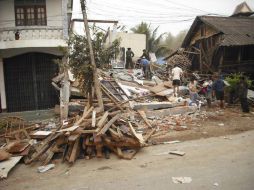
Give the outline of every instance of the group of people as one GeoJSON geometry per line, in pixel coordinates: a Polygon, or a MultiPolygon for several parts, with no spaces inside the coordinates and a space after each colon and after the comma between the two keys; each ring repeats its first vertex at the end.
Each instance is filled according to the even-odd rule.
{"type": "MultiPolygon", "coordinates": [[[[199,92],[204,94],[207,101],[207,105],[210,109],[211,106],[212,98],[216,96],[216,99],[219,103],[219,107],[224,110],[225,106],[224,99],[225,83],[222,75],[215,75],[215,77],[209,76],[209,78],[205,81],[204,82],[202,86],[199,86],[197,81],[195,80],[195,76],[191,78],[189,83],[188,86],[190,97],[191,102],[197,104],[199,104],[200,97],[199,96],[199,92]]],[[[248,85],[245,77],[243,76],[242,76],[238,85],[237,86],[239,99],[240,99],[242,110],[244,113],[248,113],[250,111],[247,99],[248,85]]],[[[179,88],[181,81],[181,77],[183,76],[183,72],[181,68],[177,65],[172,69],[172,76],[174,91],[173,89],[174,96],[178,96],[179,94],[179,88]]]]}
{"type": "MultiPolygon", "coordinates": [[[[144,77],[146,78],[150,78],[150,65],[149,67],[150,62],[150,58],[148,53],[144,48],[143,53],[140,57],[138,61],[143,71],[144,77]]],[[[134,54],[132,50],[130,49],[132,48],[127,48],[126,55],[126,63],[125,68],[128,69],[133,69],[134,67],[133,61],[132,59],[134,56],[134,54]]]]}

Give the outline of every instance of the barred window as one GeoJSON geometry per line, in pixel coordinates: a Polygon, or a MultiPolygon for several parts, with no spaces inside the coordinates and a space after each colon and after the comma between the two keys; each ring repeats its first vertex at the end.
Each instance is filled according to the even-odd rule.
{"type": "Polygon", "coordinates": [[[47,24],[46,9],[46,1],[44,0],[15,0],[15,10],[16,26],[24,26],[45,25],[47,24]]]}

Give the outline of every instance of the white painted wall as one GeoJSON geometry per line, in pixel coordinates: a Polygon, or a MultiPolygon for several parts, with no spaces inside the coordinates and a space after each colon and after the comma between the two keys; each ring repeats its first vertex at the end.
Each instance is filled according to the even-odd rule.
{"type": "Polygon", "coordinates": [[[46,0],[46,4],[47,18],[47,26],[59,26],[63,27],[63,21],[62,4],[62,0],[46,0]]]}
{"type": "Polygon", "coordinates": [[[6,109],[7,108],[6,103],[6,99],[5,86],[4,75],[3,64],[3,60],[0,56],[0,89],[1,107],[2,109],[6,109]]]}
{"type": "MultiPolygon", "coordinates": [[[[62,4],[62,0],[46,0],[46,4],[47,20],[47,26],[62,27],[63,27],[63,22],[62,4]]],[[[14,0],[0,0],[0,28],[4,28],[15,27],[15,17],[14,0]]]]}
{"type": "Polygon", "coordinates": [[[15,27],[15,15],[14,4],[14,0],[0,0],[0,28],[13,27],[15,27]]]}
{"type": "Polygon", "coordinates": [[[112,34],[112,32],[111,31],[110,35],[107,40],[107,43],[109,43],[113,41],[118,38],[122,39],[121,40],[120,45],[120,47],[124,47],[127,52],[127,48],[129,48],[130,47],[135,55],[134,58],[137,58],[141,56],[143,52],[143,49],[146,49],[146,38],[145,34],[126,33],[121,32],[115,33],[117,34],[112,34]]]}

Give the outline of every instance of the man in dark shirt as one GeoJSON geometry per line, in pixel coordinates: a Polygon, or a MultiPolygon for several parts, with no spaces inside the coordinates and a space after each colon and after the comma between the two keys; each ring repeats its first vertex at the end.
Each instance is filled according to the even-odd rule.
{"type": "Polygon", "coordinates": [[[224,88],[225,86],[222,76],[218,77],[220,76],[217,76],[217,80],[215,80],[215,82],[213,84],[213,94],[215,94],[216,98],[216,99],[220,101],[220,108],[222,108],[223,110],[224,106],[224,88]]]}
{"type": "Polygon", "coordinates": [[[248,88],[248,84],[244,76],[243,75],[240,79],[240,81],[238,85],[238,93],[241,104],[242,111],[245,113],[249,113],[249,107],[247,99],[248,88]]]}
{"type": "Polygon", "coordinates": [[[134,53],[132,52],[131,48],[127,48],[126,55],[126,64],[125,68],[128,69],[133,69],[133,66],[132,57],[134,57],[134,53]]]}
{"type": "Polygon", "coordinates": [[[143,53],[141,57],[140,56],[141,59],[144,58],[148,60],[149,62],[150,60],[150,59],[149,55],[146,50],[145,48],[143,51],[143,53]]]}

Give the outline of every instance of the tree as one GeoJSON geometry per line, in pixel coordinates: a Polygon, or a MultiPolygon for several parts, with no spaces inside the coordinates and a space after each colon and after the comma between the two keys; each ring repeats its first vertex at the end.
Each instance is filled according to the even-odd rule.
{"type": "MultiPolygon", "coordinates": [[[[176,50],[181,47],[181,45],[187,33],[187,30],[182,30],[184,31],[180,31],[175,37],[169,32],[166,34],[164,40],[162,40],[160,46],[164,46],[165,48],[163,49],[167,50],[171,51],[171,52],[176,50]]],[[[170,54],[169,52],[168,54],[170,54]]]]}
{"type": "MultiPolygon", "coordinates": [[[[93,73],[92,69],[88,44],[87,37],[80,35],[75,35],[73,34],[70,38],[68,42],[69,51],[68,52],[69,61],[69,65],[76,79],[79,81],[80,87],[85,94],[91,91],[93,84],[93,73]]],[[[120,41],[118,39],[114,41],[109,47],[105,48],[103,46],[105,35],[104,33],[96,29],[92,35],[92,46],[94,51],[94,55],[97,68],[103,68],[107,66],[110,62],[119,52],[120,41]]]]}
{"type": "Polygon", "coordinates": [[[157,34],[159,26],[157,27],[153,30],[153,28],[151,28],[151,25],[145,22],[142,22],[136,26],[132,28],[131,29],[132,32],[141,34],[145,34],[146,36],[146,48],[148,51],[149,52],[153,52],[157,55],[159,55],[161,50],[164,48],[159,46],[159,45],[161,42],[161,41],[163,38],[164,33],[157,36],[157,34]]]}

